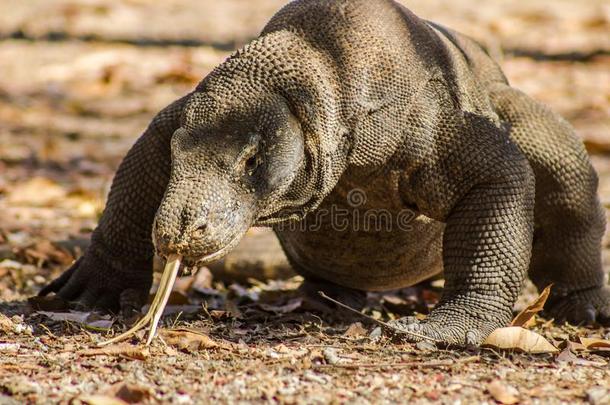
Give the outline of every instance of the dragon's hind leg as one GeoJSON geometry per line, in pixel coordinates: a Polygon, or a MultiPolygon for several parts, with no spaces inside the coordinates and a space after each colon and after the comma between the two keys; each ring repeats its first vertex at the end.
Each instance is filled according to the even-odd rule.
{"type": "Polygon", "coordinates": [[[510,125],[511,137],[527,157],[534,172],[536,183],[535,228],[532,257],[529,272],[529,276],[539,289],[553,283],[552,294],[547,304],[547,314],[559,321],[568,321],[575,324],[598,322],[604,324],[610,323],[610,289],[607,285],[601,263],[601,240],[605,227],[604,215],[597,196],[597,177],[582,142],[567,122],[544,105],[535,101],[523,93],[504,84],[495,84],[491,89],[490,93],[497,112],[502,120],[510,125]]]}

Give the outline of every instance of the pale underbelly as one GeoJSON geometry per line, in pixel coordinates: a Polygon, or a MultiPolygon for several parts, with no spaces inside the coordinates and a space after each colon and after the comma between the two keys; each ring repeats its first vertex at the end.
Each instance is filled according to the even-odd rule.
{"type": "Polygon", "coordinates": [[[345,229],[339,229],[327,223],[314,230],[282,230],[276,232],[292,265],[296,271],[306,276],[314,276],[347,287],[369,291],[387,290],[409,286],[442,272],[442,237],[444,224],[420,215],[412,218],[399,229],[392,227],[380,229],[360,229],[352,223],[345,229]]]}

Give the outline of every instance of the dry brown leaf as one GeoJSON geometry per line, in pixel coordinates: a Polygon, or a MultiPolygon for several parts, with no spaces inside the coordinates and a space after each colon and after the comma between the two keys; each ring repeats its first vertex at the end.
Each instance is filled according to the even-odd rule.
{"type": "Polygon", "coordinates": [[[113,356],[123,356],[134,359],[139,360],[144,360],[150,356],[149,348],[143,347],[135,346],[128,344],[117,344],[100,348],[92,349],[85,350],[80,352],[81,355],[86,356],[96,356],[100,355],[113,356]]]}
{"type": "Polygon", "coordinates": [[[46,262],[50,262],[63,265],[69,265],[74,261],[74,257],[68,252],[62,248],[55,245],[51,242],[47,240],[41,240],[25,248],[21,253],[21,255],[25,256],[30,263],[37,263],[41,265],[46,262]]]}
{"type": "Polygon", "coordinates": [[[113,320],[107,315],[100,316],[99,314],[92,312],[86,312],[70,310],[69,312],[38,311],[35,313],[43,315],[55,321],[65,321],[79,323],[86,327],[94,329],[102,329],[100,330],[108,329],[112,326],[113,320]]]}
{"type": "Polygon", "coordinates": [[[582,344],[577,342],[567,341],[566,344],[566,348],[570,349],[574,353],[586,350],[586,347],[582,344]]]}
{"type": "Polygon", "coordinates": [[[606,349],[610,350],[610,340],[603,339],[597,338],[588,338],[580,337],[580,340],[581,344],[585,346],[585,348],[589,350],[594,349],[601,349],[606,350],[606,349]]]}
{"type": "Polygon", "coordinates": [[[551,290],[552,284],[550,284],[540,293],[536,300],[523,310],[515,317],[511,323],[511,326],[525,326],[534,316],[534,315],[543,310],[543,308],[549,296],[551,290]]]}
{"type": "Polygon", "coordinates": [[[189,351],[194,351],[217,348],[222,345],[215,341],[207,335],[203,333],[187,329],[179,328],[181,329],[160,330],[160,335],[168,345],[174,346],[181,350],[189,351]]]}
{"type": "Polygon", "coordinates": [[[363,326],[361,322],[357,322],[350,325],[344,334],[344,336],[351,337],[356,337],[363,336],[367,335],[367,331],[363,326]]]}
{"type": "MultiPolygon", "coordinates": [[[[170,294],[169,298],[168,299],[167,305],[186,305],[190,303],[190,301],[188,297],[183,292],[174,290],[170,294]]],[[[148,301],[149,305],[153,301],[156,291],[156,290],[151,294],[149,296],[148,301]]]]}
{"type": "Polygon", "coordinates": [[[571,351],[570,347],[566,347],[560,354],[555,357],[555,362],[560,363],[565,363],[574,365],[585,366],[605,367],[608,364],[605,362],[597,362],[591,361],[581,358],[577,356],[571,351]]]}
{"type": "Polygon", "coordinates": [[[128,403],[118,398],[110,396],[104,395],[85,395],[87,396],[82,396],[78,398],[81,402],[90,405],[127,405],[128,403]]]}
{"type": "Polygon", "coordinates": [[[518,391],[513,387],[509,385],[504,384],[497,380],[496,380],[487,385],[487,390],[496,401],[502,404],[516,404],[519,400],[518,395],[518,391]]]}
{"type": "Polygon", "coordinates": [[[191,286],[195,291],[207,289],[212,288],[212,284],[213,278],[211,271],[206,267],[200,267],[194,276],[194,280],[191,286]]]}
{"type": "Polygon", "coordinates": [[[140,403],[146,401],[150,399],[152,395],[151,391],[148,387],[141,385],[136,384],[124,383],[120,382],[113,385],[107,390],[103,393],[110,395],[127,403],[140,403]]]}
{"type": "Polygon", "coordinates": [[[298,309],[302,306],[303,300],[300,296],[289,300],[285,304],[281,305],[274,305],[262,303],[259,304],[260,308],[268,312],[273,312],[279,314],[284,314],[292,312],[298,309]]]}
{"type": "Polygon", "coordinates": [[[220,321],[225,320],[227,320],[233,318],[233,314],[231,312],[222,310],[211,310],[213,311],[209,311],[209,313],[212,319],[220,321]]]}
{"type": "Polygon", "coordinates": [[[528,353],[554,353],[559,350],[542,336],[532,331],[519,327],[510,326],[510,327],[499,328],[493,331],[485,341],[484,345],[493,347],[498,349],[511,350],[519,350],[528,353]]]}
{"type": "Polygon", "coordinates": [[[194,275],[185,275],[185,270],[182,270],[183,273],[179,275],[176,280],[173,287],[173,292],[178,292],[182,295],[188,299],[188,294],[194,281],[194,275]]]}
{"type": "Polygon", "coordinates": [[[392,295],[388,294],[383,296],[383,305],[390,311],[395,314],[402,315],[412,314],[415,308],[414,302],[412,301],[396,295],[392,295]]]}
{"type": "Polygon", "coordinates": [[[4,333],[12,333],[14,330],[14,324],[12,320],[3,314],[0,314],[0,330],[4,333]]]}
{"type": "Polygon", "coordinates": [[[9,193],[7,194],[6,199],[10,204],[34,206],[47,206],[60,199],[65,198],[66,192],[63,187],[62,187],[53,180],[43,177],[33,177],[30,180],[20,183],[11,189],[9,193]]]}

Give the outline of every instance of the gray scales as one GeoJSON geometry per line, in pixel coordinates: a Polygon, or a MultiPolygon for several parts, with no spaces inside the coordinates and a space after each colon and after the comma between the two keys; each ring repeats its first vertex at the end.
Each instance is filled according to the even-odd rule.
{"type": "Polygon", "coordinates": [[[86,252],[69,270],[42,290],[85,305],[114,310],[139,309],[151,287],[153,254],[183,256],[186,264],[214,260],[230,251],[252,225],[272,226],[293,268],[305,277],[305,284],[337,296],[409,286],[442,271],[446,280],[442,299],[423,322],[409,318],[397,323],[404,329],[449,343],[479,344],[494,328],[505,326],[527,275],[539,289],[554,283],[546,311],[551,316],[574,323],[610,323],[610,293],[601,264],[601,238],[605,228],[603,212],[596,194],[598,180],[583,145],[567,122],[548,108],[510,86],[499,67],[475,40],[420,18],[392,0],[297,0],[286,5],[270,21],[259,36],[212,71],[192,92],[162,110],[127,154],[116,174],[104,213],[86,252]],[[358,214],[381,209],[390,214],[390,226],[365,228],[352,223],[338,230],[332,215],[316,215],[335,208],[358,214]],[[415,213],[405,230],[397,221],[405,209],[415,213]],[[364,197],[357,205],[349,201],[348,194],[357,189],[364,197]]]}

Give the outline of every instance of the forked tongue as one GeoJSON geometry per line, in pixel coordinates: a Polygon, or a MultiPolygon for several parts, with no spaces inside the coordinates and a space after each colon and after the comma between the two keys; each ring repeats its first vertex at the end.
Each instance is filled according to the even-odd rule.
{"type": "Polygon", "coordinates": [[[178,273],[182,256],[173,254],[167,257],[167,260],[157,291],[151,304],[145,316],[127,331],[111,339],[105,341],[98,344],[98,346],[104,346],[124,340],[133,335],[141,329],[150,325],[146,345],[150,344],[155,335],[158,324],[170,295],[178,273]]]}

